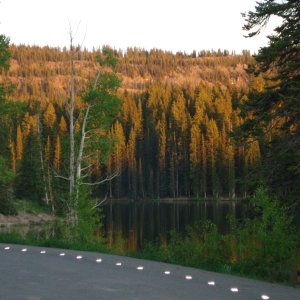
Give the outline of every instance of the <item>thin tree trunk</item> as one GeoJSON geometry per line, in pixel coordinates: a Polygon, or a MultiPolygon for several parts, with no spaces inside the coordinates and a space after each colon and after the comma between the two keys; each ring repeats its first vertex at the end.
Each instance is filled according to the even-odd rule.
{"type": "Polygon", "coordinates": [[[85,145],[86,135],[86,131],[87,120],[91,106],[92,105],[88,105],[84,118],[84,120],[82,126],[82,131],[80,145],[76,162],[76,169],[77,167],[76,174],[76,182],[80,180],[82,168],[81,167],[82,163],[83,153],[85,145]]]}
{"type": "MultiPolygon", "coordinates": [[[[74,184],[75,182],[78,183],[79,183],[81,178],[81,174],[82,168],[81,169],[82,163],[82,161],[84,150],[86,139],[86,133],[87,120],[89,115],[90,109],[93,107],[91,106],[93,105],[89,104],[86,110],[82,126],[81,133],[81,139],[78,154],[76,161],[76,175],[74,184]]],[[[97,77],[95,81],[93,89],[95,90],[96,88],[96,86],[100,76],[100,72],[98,72],[97,77]]],[[[75,154],[74,156],[74,168],[75,166],[75,154]]],[[[78,198],[78,190],[77,188],[77,193],[76,198],[78,198]]],[[[74,78],[74,74],[73,72],[73,76],[74,78]]],[[[73,69],[72,69],[73,71],[75,70],[73,69]]],[[[74,173],[73,176],[74,178],[74,173]]]]}
{"type": "Polygon", "coordinates": [[[48,186],[49,196],[51,204],[52,214],[55,215],[54,199],[53,195],[52,184],[52,177],[50,175],[50,168],[48,164],[48,172],[47,176],[48,182],[48,186]]]}
{"type": "Polygon", "coordinates": [[[70,185],[69,187],[70,199],[72,199],[74,191],[75,183],[75,149],[74,128],[74,117],[75,97],[75,77],[74,60],[73,53],[72,36],[70,36],[71,42],[71,47],[70,45],[72,55],[71,62],[71,89],[70,110],[70,124],[69,128],[70,132],[70,175],[69,173],[70,179],[70,185]]]}
{"type": "Polygon", "coordinates": [[[45,199],[47,206],[49,203],[49,198],[48,194],[47,185],[46,177],[44,163],[43,151],[41,141],[40,121],[40,116],[38,115],[37,125],[38,139],[39,151],[41,166],[43,180],[44,186],[45,199]]]}

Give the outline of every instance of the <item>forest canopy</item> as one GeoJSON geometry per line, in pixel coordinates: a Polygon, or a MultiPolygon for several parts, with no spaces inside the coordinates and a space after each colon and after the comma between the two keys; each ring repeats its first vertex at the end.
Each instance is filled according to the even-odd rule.
{"type": "MultiPolygon", "coordinates": [[[[241,143],[233,138],[233,131],[244,123],[247,113],[241,114],[241,105],[245,105],[252,95],[267,91],[272,84],[261,75],[250,74],[247,69],[256,62],[247,50],[241,56],[225,51],[201,51],[190,54],[182,53],[175,54],[156,49],[149,51],[137,48],[128,48],[125,53],[111,49],[118,60],[115,71],[122,80],[118,95],[122,99],[121,110],[117,115],[115,122],[107,133],[107,138],[115,141],[107,158],[100,150],[90,163],[94,166],[89,175],[91,181],[116,170],[120,170],[120,176],[102,186],[93,188],[93,196],[108,195],[115,198],[126,197],[137,198],[186,197],[222,197],[231,198],[244,196],[252,192],[258,183],[262,181],[261,172],[261,142],[250,136],[246,137],[246,143],[241,143]]],[[[10,45],[11,65],[8,71],[1,73],[0,82],[12,82],[16,87],[9,97],[10,102],[20,101],[26,105],[24,112],[16,116],[6,135],[1,154],[5,156],[16,177],[16,189],[18,197],[26,197],[22,193],[22,169],[28,151],[42,151],[44,160],[50,167],[46,177],[50,176],[56,206],[60,209],[61,198],[67,189],[64,183],[53,177],[57,172],[64,173],[68,164],[68,151],[69,117],[65,110],[70,90],[70,50],[47,47],[35,47],[10,45]],[[40,132],[37,137],[36,130],[38,122],[40,122],[40,132]]],[[[75,98],[75,117],[85,105],[81,97],[89,81],[97,75],[97,67],[96,58],[110,47],[91,51],[77,47],[74,60],[76,93],[75,98]]],[[[41,167],[38,161],[24,168],[23,173],[31,172],[40,178],[41,167]]],[[[41,181],[41,187],[31,192],[38,193],[37,198],[44,199],[41,181]]],[[[79,133],[81,129],[78,122],[74,131],[79,133]]]]}

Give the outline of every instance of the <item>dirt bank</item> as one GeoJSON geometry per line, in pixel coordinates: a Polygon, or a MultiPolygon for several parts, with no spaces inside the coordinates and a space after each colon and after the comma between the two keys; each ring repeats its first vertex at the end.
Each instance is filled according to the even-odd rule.
{"type": "Polygon", "coordinates": [[[51,215],[43,213],[35,214],[28,213],[24,212],[19,212],[18,215],[14,216],[6,216],[2,214],[0,214],[0,226],[4,226],[19,225],[17,224],[24,225],[33,223],[49,222],[54,220],[54,217],[51,215]]]}

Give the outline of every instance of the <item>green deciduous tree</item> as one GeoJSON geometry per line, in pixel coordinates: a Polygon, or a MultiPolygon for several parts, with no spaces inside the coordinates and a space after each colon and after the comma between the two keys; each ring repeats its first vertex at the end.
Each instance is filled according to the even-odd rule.
{"type": "MultiPolygon", "coordinates": [[[[1,156],[1,150],[0,152],[0,212],[4,214],[16,214],[16,211],[13,205],[12,201],[13,197],[12,190],[12,184],[14,177],[13,171],[15,171],[14,164],[12,164],[13,172],[9,170],[6,160],[1,156]]],[[[9,38],[3,35],[0,35],[0,71],[9,69],[9,60],[10,56],[9,45],[9,38]]],[[[4,121],[8,119],[6,115],[8,109],[6,101],[7,88],[4,84],[0,83],[0,120],[4,119],[4,121]]],[[[2,130],[7,130],[6,126],[3,126],[0,135],[5,137],[5,134],[2,135],[2,130]]],[[[0,142],[6,142],[1,139],[0,142]]]]}
{"type": "Polygon", "coordinates": [[[99,161],[99,152],[101,162],[105,162],[112,148],[112,142],[109,138],[109,132],[116,116],[119,111],[120,101],[117,95],[117,91],[120,85],[120,80],[115,72],[117,61],[111,48],[104,48],[97,59],[99,64],[99,70],[95,80],[89,84],[81,94],[80,105],[78,105],[75,93],[75,56],[81,52],[72,45],[73,38],[70,32],[71,44],[71,93],[68,107],[69,123],[69,142],[70,146],[69,167],[69,172],[68,177],[57,174],[56,177],[63,178],[69,182],[69,204],[70,220],[76,223],[78,220],[78,199],[81,199],[80,192],[82,186],[89,187],[98,185],[108,181],[117,176],[118,170],[112,174],[108,174],[106,178],[92,178],[93,171],[99,161]]]}
{"type": "MultiPolygon", "coordinates": [[[[0,35],[0,69],[7,70],[9,67],[9,61],[11,54],[9,50],[9,38],[8,38],[4,35],[0,35]]],[[[0,86],[0,105],[4,103],[6,92],[6,87],[5,85],[1,83],[0,86]]]]}

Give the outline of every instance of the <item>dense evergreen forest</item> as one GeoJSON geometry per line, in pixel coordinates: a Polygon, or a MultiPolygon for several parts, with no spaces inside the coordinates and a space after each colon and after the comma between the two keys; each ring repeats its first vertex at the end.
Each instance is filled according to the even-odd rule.
{"type": "MultiPolygon", "coordinates": [[[[94,154],[83,162],[89,171],[86,175],[92,183],[115,173],[119,174],[101,186],[93,186],[91,193],[96,197],[107,195],[112,198],[163,198],[167,197],[216,198],[223,197],[227,198],[244,197],[261,182],[273,187],[282,197],[297,196],[297,176],[288,174],[293,166],[281,164],[287,170],[276,171],[272,160],[266,159],[278,153],[269,145],[283,134],[276,124],[284,123],[282,116],[270,123],[266,115],[264,123],[268,128],[256,126],[256,132],[251,131],[255,114],[255,99],[260,95],[269,95],[274,88],[274,83],[279,82],[277,69],[253,71],[253,66],[260,64],[245,50],[240,56],[225,50],[185,53],[173,53],[155,49],[149,51],[137,48],[128,48],[126,52],[111,49],[107,46],[93,51],[83,50],[78,46],[68,49],[19,45],[10,45],[10,67],[2,70],[0,77],[7,99],[17,107],[9,114],[1,115],[1,142],[0,151],[14,176],[12,187],[17,197],[28,197],[39,200],[51,198],[53,209],[60,206],[67,193],[68,185],[59,179],[68,176],[70,141],[69,137],[70,119],[68,107],[73,85],[74,99],[74,113],[78,120],[74,122],[75,134],[80,132],[83,119],[81,112],[86,106],[83,100],[86,88],[97,74],[97,58],[109,49],[118,60],[115,71],[121,81],[117,93],[121,101],[121,106],[111,127],[99,131],[97,136],[104,136],[111,141],[106,150],[94,149],[94,154]],[[273,179],[268,170],[277,174],[273,179]]],[[[298,128],[295,122],[289,125],[291,135],[298,128]]],[[[263,106],[259,114],[267,113],[269,107],[263,106]]],[[[287,164],[295,164],[295,156],[287,164]]]]}
{"type": "MultiPolygon", "coordinates": [[[[112,154],[104,158],[98,153],[98,159],[92,163],[92,168],[89,176],[95,180],[119,169],[120,175],[105,185],[94,189],[92,193],[96,196],[107,194],[114,198],[127,197],[136,198],[187,197],[239,197],[251,190],[251,180],[246,179],[253,168],[257,168],[260,163],[260,150],[258,142],[239,144],[232,139],[232,130],[244,121],[239,114],[239,103],[243,101],[250,90],[263,91],[265,83],[261,76],[257,78],[248,74],[246,70],[248,64],[255,62],[246,50],[242,55],[230,54],[226,51],[203,51],[189,55],[182,53],[174,54],[155,49],[150,51],[129,48],[126,53],[113,51],[118,58],[117,73],[123,81],[118,93],[122,101],[121,109],[111,129],[106,134],[115,141],[112,154]]],[[[30,47],[12,45],[10,49],[11,53],[11,68],[2,74],[1,81],[13,83],[14,87],[8,97],[12,101],[22,101],[22,109],[11,120],[2,119],[2,128],[6,133],[1,136],[1,155],[5,156],[16,178],[14,185],[16,195],[21,198],[44,199],[43,185],[47,185],[54,202],[59,202],[59,195],[63,194],[64,183],[55,178],[55,174],[60,173],[65,174],[68,161],[68,136],[69,119],[65,108],[67,99],[70,94],[70,51],[66,49],[30,47]]],[[[76,104],[77,114],[82,105],[80,97],[90,79],[97,73],[95,59],[104,49],[90,52],[86,50],[82,51],[78,48],[75,64],[76,104]]],[[[76,130],[80,131],[78,122],[76,130]]]]}

